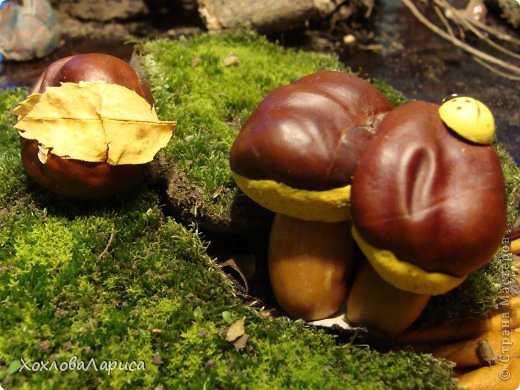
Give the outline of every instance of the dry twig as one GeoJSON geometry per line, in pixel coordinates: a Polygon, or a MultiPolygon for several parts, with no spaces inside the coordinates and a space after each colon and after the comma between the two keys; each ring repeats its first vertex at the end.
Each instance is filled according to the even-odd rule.
{"type": "Polygon", "coordinates": [[[108,241],[104,249],[97,258],[97,262],[98,261],[102,260],[105,255],[107,254],[115,236],[116,231],[114,227],[112,227],[108,241]]]}
{"type": "Polygon", "coordinates": [[[511,44],[516,45],[520,44],[519,40],[509,35],[477,21],[464,15],[461,10],[454,8],[445,0],[432,0],[433,7],[445,30],[438,26],[427,18],[416,6],[412,0],[402,0],[404,4],[420,22],[435,33],[471,55],[476,61],[494,73],[506,78],[513,80],[520,81],[520,67],[511,61],[515,59],[520,59],[520,54],[506,48],[489,37],[492,36],[498,39],[511,44]],[[484,51],[476,48],[470,45],[464,41],[464,30],[471,31],[474,35],[494,49],[505,55],[506,59],[499,58],[484,51]],[[460,31],[460,39],[455,35],[447,17],[451,20],[460,31]]]}

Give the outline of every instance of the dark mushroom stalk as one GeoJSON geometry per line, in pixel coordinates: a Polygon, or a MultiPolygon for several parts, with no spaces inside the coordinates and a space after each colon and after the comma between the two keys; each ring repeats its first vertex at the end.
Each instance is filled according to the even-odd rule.
{"type": "Polygon", "coordinates": [[[351,270],[353,245],[349,230],[350,183],[358,160],[372,137],[382,116],[393,107],[388,100],[368,82],[342,72],[322,71],[304,77],[291,84],[272,91],[259,105],[244,124],[232,147],[230,161],[234,179],[242,191],[256,202],[276,213],[269,242],[269,268],[271,283],[278,302],[291,317],[309,320],[319,320],[332,315],[340,309],[346,297],[351,270]]]}
{"type": "Polygon", "coordinates": [[[352,186],[353,236],[378,276],[366,266],[354,283],[347,307],[347,319],[357,324],[367,325],[392,335],[399,334],[417,318],[429,295],[443,294],[463,282],[468,274],[486,264],[499,247],[506,228],[506,200],[504,182],[498,156],[489,144],[493,135],[494,123],[487,107],[471,98],[463,98],[459,101],[448,101],[440,107],[434,104],[417,101],[408,103],[394,110],[385,117],[376,136],[369,145],[356,170],[352,186]],[[396,290],[387,294],[365,295],[360,292],[380,289],[390,292],[393,288],[406,291],[406,296],[396,290]],[[380,314],[395,310],[400,313],[391,324],[380,314]],[[392,300],[399,294],[403,299],[392,300]]]}

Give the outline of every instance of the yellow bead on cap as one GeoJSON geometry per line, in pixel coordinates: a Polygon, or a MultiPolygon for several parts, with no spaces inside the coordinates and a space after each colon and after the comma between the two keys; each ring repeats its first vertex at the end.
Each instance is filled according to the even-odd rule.
{"type": "Polygon", "coordinates": [[[441,119],[448,127],[467,140],[480,144],[491,144],[495,131],[495,125],[493,115],[487,106],[478,100],[470,97],[459,96],[445,101],[439,108],[439,114],[441,119]]]}

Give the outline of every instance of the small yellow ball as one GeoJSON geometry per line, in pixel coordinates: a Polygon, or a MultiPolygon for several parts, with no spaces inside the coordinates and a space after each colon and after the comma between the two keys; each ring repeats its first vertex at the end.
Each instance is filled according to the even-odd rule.
{"type": "Polygon", "coordinates": [[[491,144],[495,133],[495,125],[493,115],[487,106],[480,101],[471,97],[459,96],[446,101],[440,106],[439,111],[440,118],[448,127],[467,140],[480,144],[491,144]]]}

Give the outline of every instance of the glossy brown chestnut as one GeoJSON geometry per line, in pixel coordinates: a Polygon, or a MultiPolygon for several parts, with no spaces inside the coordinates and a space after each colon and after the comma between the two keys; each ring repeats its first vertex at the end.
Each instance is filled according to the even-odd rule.
{"type": "Polygon", "coordinates": [[[440,119],[437,105],[418,101],[413,101],[395,109],[383,119],[377,134],[368,146],[355,173],[351,193],[353,223],[362,238],[373,247],[391,252],[400,260],[413,264],[428,272],[440,272],[461,278],[484,265],[493,255],[499,246],[506,229],[506,199],[503,177],[499,160],[492,146],[477,145],[461,138],[447,128],[440,119]]]}
{"type": "Polygon", "coordinates": [[[67,57],[56,61],[48,66],[44,71],[33,87],[31,93],[38,92],[43,93],[48,86],[58,86],[62,83],[68,82],[77,83],[81,81],[104,81],[109,84],[117,84],[134,91],[147,100],[150,105],[154,103],[152,95],[148,86],[144,80],[140,79],[136,72],[128,63],[121,59],[110,55],[98,53],[91,53],[67,57]]]}
{"type": "Polygon", "coordinates": [[[322,71],[304,77],[289,85],[275,89],[265,98],[245,122],[232,147],[230,161],[232,171],[246,178],[256,180],[272,180],[294,188],[315,191],[323,191],[345,186],[349,184],[358,160],[372,137],[381,115],[393,107],[382,93],[368,82],[343,72],[322,71]]]}
{"type": "MultiPolygon", "coordinates": [[[[64,197],[93,199],[108,198],[128,189],[142,181],[146,165],[120,165],[114,166],[104,162],[95,163],[58,157],[49,153],[47,161],[43,164],[38,157],[38,141],[21,138],[21,156],[23,164],[27,172],[36,182],[53,192],[64,197]]],[[[82,54],[61,59],[51,64],[41,75],[32,89],[32,93],[43,93],[48,86],[56,87],[65,82],[79,83],[81,81],[104,81],[108,83],[120,85],[132,90],[145,99],[149,104],[153,106],[153,98],[147,84],[140,79],[132,67],[121,59],[105,54],[82,54]]]]}
{"type": "Polygon", "coordinates": [[[137,184],[142,180],[146,165],[123,165],[113,166],[107,163],[95,163],[62,158],[49,153],[46,163],[42,164],[38,158],[38,141],[21,138],[21,156],[23,164],[28,174],[40,185],[59,195],[70,198],[97,199],[109,198],[137,184]]]}

